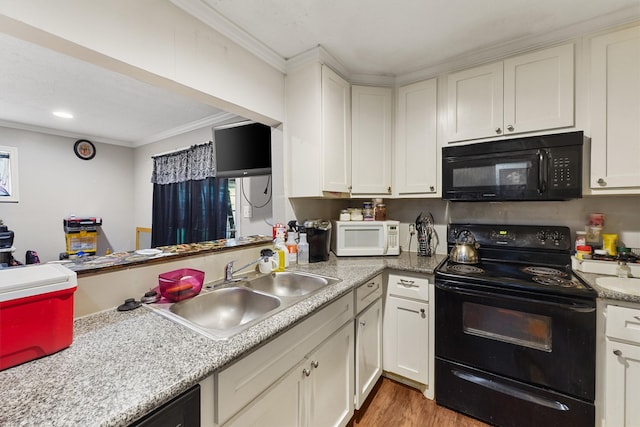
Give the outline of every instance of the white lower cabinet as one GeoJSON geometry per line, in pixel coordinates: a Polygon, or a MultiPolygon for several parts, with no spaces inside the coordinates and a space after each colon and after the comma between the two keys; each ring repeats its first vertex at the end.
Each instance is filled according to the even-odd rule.
{"type": "Polygon", "coordinates": [[[433,399],[433,352],[434,346],[433,315],[429,302],[433,300],[433,284],[430,284],[429,276],[423,275],[401,275],[390,273],[388,279],[383,322],[383,367],[385,371],[421,384],[425,396],[433,399]]]}
{"type": "Polygon", "coordinates": [[[215,374],[215,423],[219,426],[345,426],[353,414],[354,378],[354,297],[351,291],[298,325],[219,372],[215,374]]]}
{"type": "Polygon", "coordinates": [[[281,380],[261,395],[229,422],[224,426],[254,426],[267,427],[298,426],[345,426],[353,414],[353,332],[350,322],[335,333],[310,354],[299,364],[288,372],[281,380]]]}
{"type": "Polygon", "coordinates": [[[356,349],[355,353],[356,361],[356,372],[355,408],[359,410],[380,377],[382,373],[382,301],[379,297],[373,304],[357,315],[355,324],[356,334],[356,349]]]}
{"type": "Polygon", "coordinates": [[[307,416],[302,425],[314,427],[345,426],[351,418],[354,410],[353,398],[354,392],[354,371],[353,367],[354,349],[353,329],[351,324],[347,324],[329,339],[306,359],[310,362],[307,366],[308,371],[303,371],[303,397],[306,397],[302,412],[307,416]]]}
{"type": "Polygon", "coordinates": [[[640,427],[640,405],[638,405],[638,396],[640,396],[640,309],[613,305],[606,305],[606,333],[604,363],[604,389],[601,394],[604,401],[603,421],[602,425],[606,427],[640,427]]]}
{"type": "Polygon", "coordinates": [[[427,354],[428,348],[428,303],[389,296],[386,302],[384,341],[385,345],[384,362],[385,370],[405,377],[424,384],[428,383],[428,358],[427,354]]]}

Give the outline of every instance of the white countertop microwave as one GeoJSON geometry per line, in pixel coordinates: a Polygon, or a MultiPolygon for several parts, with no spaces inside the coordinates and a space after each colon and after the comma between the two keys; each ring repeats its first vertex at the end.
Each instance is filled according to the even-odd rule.
{"type": "Polygon", "coordinates": [[[399,240],[399,221],[388,220],[384,221],[333,221],[331,244],[331,248],[336,256],[374,256],[399,255],[400,251],[399,240]]]}

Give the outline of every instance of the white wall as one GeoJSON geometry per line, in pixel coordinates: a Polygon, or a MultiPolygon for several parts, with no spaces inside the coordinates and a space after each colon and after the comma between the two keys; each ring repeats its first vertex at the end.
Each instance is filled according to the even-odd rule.
{"type": "Polygon", "coordinates": [[[14,257],[24,263],[25,250],[36,250],[42,261],[57,260],[60,252],[67,251],[62,219],[72,214],[102,217],[104,224],[99,233],[98,246],[99,253],[104,253],[108,246],[112,251],[132,250],[135,245],[135,228],[132,211],[133,199],[133,150],[125,147],[96,143],[96,157],[88,161],[79,159],[72,150],[76,139],[56,136],[34,132],[0,127],[0,145],[18,147],[20,203],[0,203],[0,217],[15,234],[14,245],[16,249],[14,257]]]}
{"type": "Polygon", "coordinates": [[[95,64],[171,90],[177,91],[235,114],[271,125],[284,122],[284,75],[211,28],[186,13],[166,0],[113,0],[105,1],[61,0],[53,2],[48,0],[0,0],[0,27],[2,31],[95,64]]]}

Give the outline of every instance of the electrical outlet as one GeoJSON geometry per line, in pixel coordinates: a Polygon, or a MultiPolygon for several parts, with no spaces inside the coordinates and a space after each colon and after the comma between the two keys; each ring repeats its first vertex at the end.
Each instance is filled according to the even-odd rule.
{"type": "Polygon", "coordinates": [[[251,218],[252,216],[252,207],[250,206],[243,206],[243,217],[246,218],[251,218]]]}

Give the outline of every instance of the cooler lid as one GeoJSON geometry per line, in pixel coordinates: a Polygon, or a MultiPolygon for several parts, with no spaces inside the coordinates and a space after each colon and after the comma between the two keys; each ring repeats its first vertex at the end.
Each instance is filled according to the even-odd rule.
{"type": "Polygon", "coordinates": [[[0,302],[1,302],[63,290],[77,288],[77,276],[75,272],[59,264],[40,264],[28,266],[0,269],[0,302]]]}

